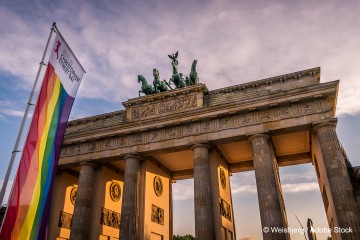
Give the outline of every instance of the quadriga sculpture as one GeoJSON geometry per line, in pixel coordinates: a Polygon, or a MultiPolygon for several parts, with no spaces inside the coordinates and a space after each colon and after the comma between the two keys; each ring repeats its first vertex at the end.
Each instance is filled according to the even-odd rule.
{"type": "Polygon", "coordinates": [[[138,82],[141,83],[141,90],[139,92],[139,96],[140,98],[140,93],[145,93],[143,94],[147,95],[151,94],[156,93],[155,88],[151,85],[148,84],[146,79],[142,75],[138,75],[138,82]]]}
{"type": "Polygon", "coordinates": [[[199,83],[199,78],[196,70],[197,60],[194,59],[191,67],[191,71],[189,75],[189,85],[194,85],[199,83]]]}
{"type": "Polygon", "coordinates": [[[181,74],[179,74],[177,67],[176,62],[173,61],[172,64],[173,70],[173,74],[171,80],[170,78],[171,83],[172,81],[176,87],[177,88],[181,88],[186,86],[185,82],[182,78],[181,74]]]}
{"type": "Polygon", "coordinates": [[[168,90],[168,88],[165,82],[160,80],[160,77],[159,72],[156,68],[154,69],[153,70],[153,74],[154,78],[153,85],[155,89],[156,92],[163,92],[168,90]]]}
{"type": "Polygon", "coordinates": [[[148,84],[144,76],[138,74],[138,82],[141,83],[141,89],[139,92],[139,97],[141,92],[146,95],[167,91],[170,89],[174,89],[170,85],[172,82],[175,86],[175,88],[182,88],[188,86],[194,85],[199,83],[199,79],[198,74],[196,68],[197,62],[194,58],[193,64],[192,62],[191,70],[189,75],[184,75],[178,71],[178,50],[175,54],[167,55],[172,60],[171,65],[172,63],[172,76],[168,82],[165,80],[161,81],[160,78],[159,71],[155,68],[153,71],[154,80],[153,81],[153,85],[148,84]]]}

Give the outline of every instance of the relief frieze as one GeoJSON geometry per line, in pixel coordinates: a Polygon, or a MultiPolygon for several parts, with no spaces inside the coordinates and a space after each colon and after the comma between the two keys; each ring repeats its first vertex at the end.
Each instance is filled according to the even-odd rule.
{"type": "Polygon", "coordinates": [[[221,215],[230,221],[232,221],[231,207],[230,206],[227,202],[220,197],[219,196],[219,201],[220,213],[221,215]]]}
{"type": "Polygon", "coordinates": [[[72,214],[62,211],[60,211],[60,214],[58,223],[58,227],[62,228],[71,229],[71,226],[72,214]]]}
{"type": "Polygon", "coordinates": [[[160,132],[158,131],[152,131],[154,132],[150,132],[149,135],[149,142],[155,142],[159,141],[160,137],[160,132]]]}
{"type": "Polygon", "coordinates": [[[90,144],[89,142],[89,148],[88,146],[89,151],[95,151],[96,149],[96,143],[95,142],[91,142],[90,144]]]}
{"type": "Polygon", "coordinates": [[[263,110],[265,111],[261,111],[258,115],[259,117],[259,121],[262,122],[267,122],[272,120],[272,119],[271,111],[269,110],[263,110]]]}
{"type": "Polygon", "coordinates": [[[205,121],[200,123],[200,131],[201,133],[205,133],[209,132],[213,130],[213,121],[212,121],[208,120],[210,121],[205,121]]]}
{"type": "Polygon", "coordinates": [[[101,215],[100,224],[114,228],[119,229],[120,227],[120,213],[112,211],[112,210],[107,209],[103,207],[102,208],[101,215]]]}
{"type": "Polygon", "coordinates": [[[252,115],[253,114],[248,113],[250,114],[243,114],[239,115],[239,117],[237,119],[237,125],[240,126],[244,126],[252,124],[254,121],[252,115]]]}
{"type": "Polygon", "coordinates": [[[143,143],[143,134],[137,134],[133,136],[133,145],[135,145],[143,143]]]}
{"type": "Polygon", "coordinates": [[[231,117],[224,117],[226,118],[221,118],[219,121],[219,129],[227,129],[232,127],[231,117]]]}
{"type": "Polygon", "coordinates": [[[194,131],[194,124],[189,124],[183,127],[184,131],[183,129],[183,135],[185,136],[192,135],[194,131]]]}
{"type": "Polygon", "coordinates": [[[161,208],[155,205],[152,205],[151,221],[161,225],[164,225],[164,210],[161,208]]]}
{"type": "Polygon", "coordinates": [[[76,152],[78,153],[82,153],[84,149],[82,145],[77,145],[76,148],[76,152]]]}
{"type": "Polygon", "coordinates": [[[126,137],[120,137],[120,139],[119,137],[117,142],[118,144],[117,143],[118,147],[122,147],[126,146],[126,137]]]}
{"type": "Polygon", "coordinates": [[[60,156],[61,157],[62,157],[70,155],[69,151],[70,152],[69,150],[71,149],[68,147],[64,147],[61,149],[60,156]]]}
{"type": "Polygon", "coordinates": [[[291,117],[293,115],[292,112],[292,111],[291,107],[282,107],[278,109],[279,119],[283,119],[291,117]]]}
{"type": "Polygon", "coordinates": [[[112,140],[108,139],[104,141],[104,149],[110,149],[112,146],[111,141],[112,140]]]}
{"type": "Polygon", "coordinates": [[[303,106],[303,113],[304,115],[308,114],[312,114],[312,113],[316,112],[316,108],[315,110],[314,105],[313,103],[305,103],[303,106]]]}
{"type": "Polygon", "coordinates": [[[179,129],[176,127],[172,127],[174,128],[169,128],[165,129],[165,138],[168,139],[173,139],[178,137],[179,133],[179,129]]]}
{"type": "Polygon", "coordinates": [[[191,110],[197,107],[197,96],[195,95],[191,95],[189,96],[180,96],[176,98],[168,100],[164,100],[164,101],[158,103],[148,104],[136,107],[132,107],[132,114],[131,119],[133,120],[143,118],[151,117],[160,114],[168,113],[176,111],[189,110],[191,110]]]}
{"type": "Polygon", "coordinates": [[[181,124],[183,125],[169,127],[161,129],[119,136],[85,143],[80,143],[76,145],[64,146],[61,151],[61,157],[65,157],[70,156],[98,151],[101,151],[138,145],[164,141],[178,138],[231,129],[262,123],[274,121],[318,113],[326,112],[326,104],[322,101],[318,100],[310,103],[301,103],[293,104],[290,106],[279,106],[275,108],[240,113],[230,116],[215,118],[209,118],[205,119],[200,122],[192,122],[181,124]]]}
{"type": "MultiPolygon", "coordinates": [[[[199,130],[201,123],[190,123],[185,125],[184,125],[180,128],[182,128],[182,136],[190,136],[200,133],[198,132],[202,130],[199,130]]],[[[202,131],[205,132],[207,131],[202,131]]]]}

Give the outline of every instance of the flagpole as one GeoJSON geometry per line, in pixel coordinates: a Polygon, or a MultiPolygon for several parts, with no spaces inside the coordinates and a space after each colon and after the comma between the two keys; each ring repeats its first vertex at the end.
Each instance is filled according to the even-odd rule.
{"type": "Polygon", "coordinates": [[[22,137],[25,124],[29,113],[30,107],[30,106],[35,105],[31,102],[33,101],[33,97],[38,80],[42,69],[43,65],[47,65],[44,62],[44,61],[48,48],[53,33],[56,29],[56,24],[54,21],[49,35],[46,45],[41,61],[39,64],[39,68],[37,73],[33,87],[31,92],[29,98],[27,105],[22,121],[18,134],[11,157],[7,170],[3,184],[0,193],[0,206],[2,206],[3,200],[5,195],[6,189],[8,182],[12,169],[15,159],[17,152],[20,152],[18,148],[22,137]]]}

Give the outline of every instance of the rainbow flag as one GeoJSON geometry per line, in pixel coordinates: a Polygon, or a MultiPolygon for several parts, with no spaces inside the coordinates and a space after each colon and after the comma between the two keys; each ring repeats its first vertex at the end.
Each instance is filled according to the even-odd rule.
{"type": "Polygon", "coordinates": [[[30,125],[28,135],[26,139],[20,162],[9,199],[6,213],[2,225],[0,233],[0,239],[4,240],[17,239],[23,240],[32,239],[46,239],[51,199],[53,184],[62,143],[70,112],[78,89],[85,71],[59,32],[57,32],[51,52],[49,61],[30,125]]]}

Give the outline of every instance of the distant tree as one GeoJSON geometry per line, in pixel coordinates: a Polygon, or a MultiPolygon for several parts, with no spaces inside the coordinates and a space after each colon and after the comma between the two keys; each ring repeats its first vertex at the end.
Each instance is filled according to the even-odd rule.
{"type": "Polygon", "coordinates": [[[173,238],[173,240],[195,240],[195,237],[189,234],[182,236],[178,235],[174,235],[173,238]]]}

